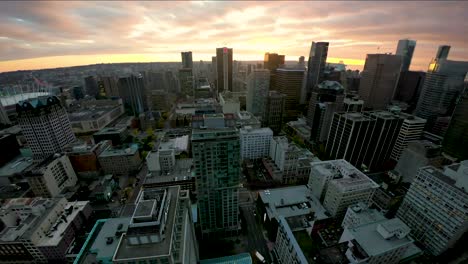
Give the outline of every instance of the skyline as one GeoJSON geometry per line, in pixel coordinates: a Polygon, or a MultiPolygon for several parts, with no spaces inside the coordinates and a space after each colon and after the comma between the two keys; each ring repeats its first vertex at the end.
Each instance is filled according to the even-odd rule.
{"type": "Polygon", "coordinates": [[[179,62],[181,51],[193,51],[193,61],[203,60],[210,62],[216,48],[226,46],[233,49],[234,59],[242,61],[262,60],[267,51],[286,55],[287,62],[297,60],[301,56],[308,58],[311,41],[330,41],[328,62],[337,62],[341,60],[352,69],[362,69],[367,54],[388,52],[395,53],[398,40],[408,38],[418,41],[416,47],[410,70],[426,70],[439,45],[451,45],[450,60],[468,60],[468,37],[463,30],[468,26],[465,18],[468,2],[386,2],[382,3],[366,2],[297,2],[293,5],[287,2],[185,2],[70,2],[0,2],[0,72],[74,66],[102,63],[133,62],[179,62]]]}

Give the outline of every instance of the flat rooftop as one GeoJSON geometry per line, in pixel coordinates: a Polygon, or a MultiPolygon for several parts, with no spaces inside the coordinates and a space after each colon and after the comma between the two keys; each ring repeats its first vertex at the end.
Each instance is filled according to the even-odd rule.
{"type": "Polygon", "coordinates": [[[340,113],[344,118],[355,121],[369,121],[373,120],[373,119],[369,117],[364,115],[365,114],[354,112],[349,112],[347,113],[340,113]]]}
{"type": "Polygon", "coordinates": [[[200,264],[252,264],[252,259],[249,253],[242,253],[236,255],[228,256],[217,258],[210,259],[200,260],[200,264]]]}
{"type": "Polygon", "coordinates": [[[33,165],[33,161],[31,157],[26,157],[22,155],[19,155],[12,160],[4,165],[4,166],[0,167],[0,177],[8,177],[17,174],[19,174],[31,167],[33,165]]]}
{"type": "Polygon", "coordinates": [[[368,255],[373,256],[378,255],[390,250],[403,246],[414,242],[406,235],[405,237],[399,238],[395,236],[385,239],[377,230],[378,226],[380,225],[387,229],[387,228],[394,229],[396,228],[409,229],[399,218],[393,218],[395,219],[386,220],[365,225],[354,228],[349,229],[349,230],[355,241],[359,243],[362,248],[368,255]]]}
{"type": "Polygon", "coordinates": [[[126,129],[127,128],[123,126],[121,127],[106,127],[95,133],[93,134],[96,135],[103,135],[114,134],[118,134],[124,132],[126,129]]]}
{"type": "Polygon", "coordinates": [[[99,157],[108,157],[119,156],[134,155],[138,150],[138,146],[137,144],[133,144],[126,148],[118,148],[110,147],[108,148],[99,155],[99,157]]]}
{"type": "Polygon", "coordinates": [[[157,175],[148,175],[145,179],[144,185],[145,184],[159,183],[166,182],[180,181],[191,180],[192,178],[192,168],[193,160],[191,159],[177,159],[174,167],[172,171],[168,173],[159,176],[157,175]]]}
{"type": "Polygon", "coordinates": [[[96,259],[111,259],[118,245],[121,233],[126,232],[128,228],[130,221],[130,217],[126,217],[122,218],[111,218],[106,220],[101,228],[92,245],[89,250],[89,253],[96,255],[96,259]]]}
{"type": "Polygon", "coordinates": [[[304,185],[299,186],[295,186],[266,190],[259,192],[260,197],[266,206],[266,210],[269,218],[277,218],[281,215],[286,218],[305,215],[313,213],[315,219],[311,220],[320,220],[329,218],[326,214],[326,210],[315,196],[313,196],[312,191],[304,185]]]}
{"type": "Polygon", "coordinates": [[[92,121],[95,121],[96,119],[101,117],[113,110],[121,107],[120,105],[116,106],[115,105],[111,106],[101,106],[93,108],[82,109],[75,112],[68,113],[68,115],[70,122],[92,121]]]}
{"type": "MultiPolygon", "coordinates": [[[[160,190],[167,190],[166,203],[170,203],[168,205],[167,219],[165,225],[165,236],[162,240],[158,233],[156,233],[154,226],[148,226],[149,228],[142,227],[141,229],[138,227],[132,227],[131,223],[127,233],[127,234],[122,235],[112,260],[119,261],[130,259],[152,257],[167,255],[169,255],[172,241],[172,237],[176,214],[176,209],[179,197],[179,187],[169,187],[160,190]]],[[[143,199],[147,199],[151,197],[145,197],[144,191],[140,196],[140,203],[143,199]]],[[[138,212],[138,206],[136,210],[138,212]]],[[[139,224],[143,222],[138,222],[139,224]]]]}

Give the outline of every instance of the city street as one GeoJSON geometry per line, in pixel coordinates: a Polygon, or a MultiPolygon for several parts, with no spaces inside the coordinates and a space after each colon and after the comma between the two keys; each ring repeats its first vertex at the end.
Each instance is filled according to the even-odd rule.
{"type": "Polygon", "coordinates": [[[246,222],[245,225],[247,229],[248,246],[249,252],[257,251],[262,254],[266,261],[266,263],[271,263],[269,251],[266,244],[266,240],[263,235],[263,230],[259,223],[256,220],[254,203],[252,201],[251,205],[244,205],[240,207],[243,215],[246,222]]]}

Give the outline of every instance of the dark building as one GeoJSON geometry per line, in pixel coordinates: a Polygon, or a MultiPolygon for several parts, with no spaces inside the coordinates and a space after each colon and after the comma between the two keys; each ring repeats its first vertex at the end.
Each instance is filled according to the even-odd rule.
{"type": "Polygon", "coordinates": [[[444,138],[443,145],[443,151],[447,154],[461,161],[468,159],[468,73],[465,79],[465,84],[464,93],[459,99],[454,112],[451,118],[450,124],[444,138]]]}
{"type": "Polygon", "coordinates": [[[133,115],[137,116],[142,113],[148,109],[147,96],[146,97],[144,82],[143,77],[137,76],[132,75],[132,76],[120,78],[119,81],[119,92],[125,104],[127,104],[132,110],[133,115]]]}
{"type": "Polygon", "coordinates": [[[86,94],[94,97],[98,95],[99,94],[99,90],[97,81],[95,77],[93,76],[89,76],[85,78],[85,84],[86,94]]]}
{"type": "Polygon", "coordinates": [[[270,91],[266,99],[263,113],[262,118],[262,127],[269,127],[274,133],[274,135],[278,135],[281,131],[282,126],[284,117],[285,106],[286,100],[286,95],[280,93],[276,91],[270,91]]]}
{"type": "Polygon", "coordinates": [[[84,90],[82,86],[74,86],[72,92],[73,90],[73,95],[76,100],[79,100],[84,98],[84,90]]]}
{"type": "Polygon", "coordinates": [[[124,144],[129,135],[129,130],[125,127],[108,127],[110,128],[105,128],[96,133],[93,134],[93,138],[96,144],[102,141],[110,140],[112,144],[112,145],[117,146],[124,144]]]}
{"type": "Polygon", "coordinates": [[[306,121],[307,125],[311,127],[311,135],[310,140],[316,142],[321,141],[325,141],[328,135],[328,133],[334,113],[342,111],[344,98],[345,98],[343,85],[335,81],[325,81],[317,85],[317,88],[313,92],[309,103],[309,107],[306,121]]]}
{"type": "Polygon", "coordinates": [[[264,67],[262,68],[270,70],[270,72],[273,72],[281,66],[285,64],[285,55],[279,55],[276,53],[265,53],[264,60],[264,67]]]}
{"type": "Polygon", "coordinates": [[[190,51],[186,52],[181,52],[182,62],[182,68],[190,68],[192,69],[193,67],[192,52],[190,51]]]}
{"type": "Polygon", "coordinates": [[[404,116],[400,116],[386,111],[370,111],[372,112],[352,113],[335,113],[333,119],[326,146],[327,155],[332,159],[345,159],[356,167],[360,169],[373,171],[381,169],[385,162],[389,160],[394,145],[404,120],[404,116]]]}
{"type": "Polygon", "coordinates": [[[401,71],[396,91],[395,92],[394,100],[395,100],[407,103],[409,107],[408,111],[411,112],[416,106],[424,81],[426,75],[424,72],[410,71],[401,71]]]}
{"type": "Polygon", "coordinates": [[[397,55],[385,54],[367,54],[363,71],[362,71],[359,89],[359,95],[364,102],[365,106],[374,110],[382,110],[386,108],[393,98],[398,82],[398,80],[402,63],[402,57],[397,55]]]}
{"type": "Polygon", "coordinates": [[[403,61],[402,63],[402,67],[401,71],[403,72],[408,71],[411,63],[412,58],[416,44],[416,41],[407,39],[402,39],[404,40],[399,40],[396,52],[396,55],[398,55],[402,56],[403,61]]]}
{"type": "Polygon", "coordinates": [[[328,49],[329,43],[327,42],[312,42],[311,48],[308,60],[307,76],[306,93],[307,94],[306,99],[307,100],[310,98],[312,91],[318,83],[320,83],[324,80],[323,78],[326,61],[328,53],[328,49]]]}
{"type": "Polygon", "coordinates": [[[451,46],[446,45],[443,45],[439,46],[435,59],[447,59],[451,46]]]}
{"type": "Polygon", "coordinates": [[[286,95],[285,111],[284,118],[285,121],[289,121],[294,120],[299,116],[300,112],[298,106],[300,103],[301,93],[305,70],[303,69],[282,68],[278,68],[275,75],[272,90],[276,91],[285,95],[286,95]]]}
{"type": "Polygon", "coordinates": [[[233,79],[233,49],[224,47],[222,48],[216,48],[216,76],[217,76],[216,80],[216,84],[217,92],[220,93],[225,90],[229,91],[233,91],[233,87],[232,83],[233,79]]]}
{"type": "Polygon", "coordinates": [[[100,76],[98,82],[98,86],[100,95],[110,98],[113,97],[119,97],[119,90],[117,80],[115,77],[111,76],[100,76]]]}
{"type": "Polygon", "coordinates": [[[2,151],[0,151],[0,167],[1,167],[13,159],[17,156],[20,155],[19,146],[18,142],[15,135],[11,134],[7,134],[7,135],[0,136],[0,144],[2,151]]]}

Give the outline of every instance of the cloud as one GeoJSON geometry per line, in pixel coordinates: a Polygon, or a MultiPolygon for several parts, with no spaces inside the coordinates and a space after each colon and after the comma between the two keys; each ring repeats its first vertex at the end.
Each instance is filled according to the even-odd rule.
{"type": "Polygon", "coordinates": [[[418,40],[412,64],[413,69],[425,69],[440,44],[452,45],[450,59],[468,60],[468,46],[467,21],[468,2],[403,1],[389,2],[335,2],[327,1],[285,2],[281,1],[261,2],[241,1],[237,2],[225,1],[136,2],[132,1],[74,2],[62,1],[52,2],[38,1],[34,2],[12,1],[0,3],[0,61],[8,61],[55,56],[84,56],[112,54],[144,54],[162,56],[176,61],[180,59],[180,51],[193,50],[195,60],[201,59],[210,60],[210,54],[215,55],[215,48],[226,45],[234,48],[235,59],[251,58],[255,55],[260,61],[266,51],[283,53],[290,59],[308,55],[311,41],[330,41],[329,57],[362,61],[367,53],[395,52],[398,39],[407,38],[418,40]]]}

